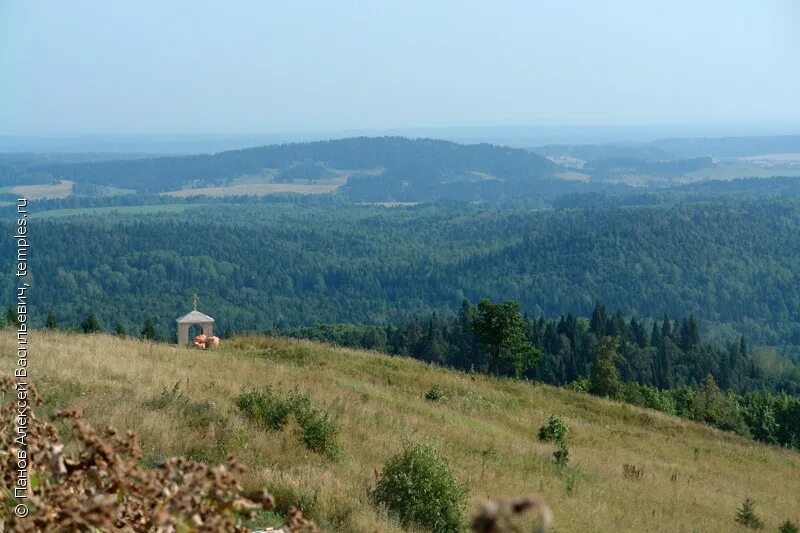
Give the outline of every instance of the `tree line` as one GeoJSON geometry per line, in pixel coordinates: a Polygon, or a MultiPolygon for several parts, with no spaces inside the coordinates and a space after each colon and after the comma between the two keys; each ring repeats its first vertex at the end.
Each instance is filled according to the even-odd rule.
{"type": "Polygon", "coordinates": [[[610,314],[602,303],[597,302],[589,319],[569,314],[553,319],[528,317],[522,314],[518,302],[495,303],[483,298],[476,306],[465,301],[454,318],[443,318],[434,312],[423,319],[415,318],[403,324],[380,326],[337,324],[300,327],[280,332],[288,335],[406,356],[463,370],[532,380],[566,387],[685,417],[770,443],[800,448],[800,369],[783,360],[774,351],[749,348],[743,336],[721,345],[702,340],[698,321],[691,315],[675,320],[665,317],[659,321],[638,320],[618,312],[610,314]]]}

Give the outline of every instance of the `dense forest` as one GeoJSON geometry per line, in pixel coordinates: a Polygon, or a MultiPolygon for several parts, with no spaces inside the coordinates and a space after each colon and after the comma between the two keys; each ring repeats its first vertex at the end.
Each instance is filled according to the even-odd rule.
{"type": "MultiPolygon", "coordinates": [[[[535,363],[523,368],[510,364],[493,373],[531,379],[557,385],[565,385],[588,376],[600,343],[605,336],[617,338],[619,358],[615,363],[622,381],[639,383],[662,389],[686,386],[697,387],[710,373],[722,389],[742,393],[765,389],[800,394],[800,368],[782,360],[774,349],[749,347],[744,336],[722,343],[703,340],[700,322],[692,315],[673,319],[666,316],[659,320],[626,317],[620,310],[611,314],[601,302],[597,302],[590,317],[578,317],[571,313],[554,318],[521,315],[523,335],[539,350],[535,363]]],[[[369,349],[397,355],[403,355],[463,370],[491,372],[489,361],[481,351],[475,325],[480,309],[465,300],[457,312],[444,315],[434,312],[422,317],[415,316],[403,323],[383,325],[318,324],[276,331],[293,337],[324,341],[343,346],[369,349]]]]}
{"type": "Polygon", "coordinates": [[[661,206],[692,203],[784,198],[800,196],[800,180],[796,177],[778,177],[768,178],[746,178],[727,180],[707,180],[657,189],[653,188],[644,189],[640,188],[620,186],[599,191],[585,191],[563,194],[551,200],[551,206],[557,208],[615,207],[626,206],[661,206]]]}
{"type": "Polygon", "coordinates": [[[617,157],[617,158],[604,157],[587,161],[580,171],[590,174],[593,179],[608,179],[623,174],[633,174],[637,173],[649,175],[657,175],[665,177],[672,177],[697,170],[714,167],[714,163],[710,157],[675,160],[649,160],[634,158],[617,157]]]}
{"type": "MultiPolygon", "coordinates": [[[[175,318],[188,310],[192,292],[200,293],[202,310],[217,318],[220,331],[258,330],[334,322],[374,324],[395,323],[434,309],[444,316],[466,299],[476,301],[484,295],[496,300],[515,299],[530,316],[589,315],[597,298],[628,315],[649,318],[690,314],[703,322],[710,338],[729,339],[744,335],[755,344],[773,345],[790,353],[800,344],[800,280],[796,266],[800,260],[800,200],[780,200],[659,207],[613,208],[553,211],[438,205],[397,208],[344,205],[304,200],[247,205],[188,204],[181,212],[33,219],[30,225],[32,274],[36,296],[32,322],[41,326],[50,311],[63,326],[77,325],[91,309],[108,330],[118,321],[134,332],[149,315],[163,337],[171,335],[175,318]]],[[[4,301],[13,302],[14,278],[9,271],[0,281],[4,301]]],[[[11,269],[13,248],[2,247],[0,261],[11,269]]],[[[3,231],[11,232],[10,222],[2,223],[3,231]]]]}
{"type": "MultiPolygon", "coordinates": [[[[564,182],[556,187],[548,186],[536,196],[507,196],[490,204],[496,208],[516,208],[535,209],[550,207],[558,209],[591,207],[596,208],[630,206],[660,206],[664,207],[697,203],[743,201],[800,197],[800,181],[797,177],[780,176],[769,178],[742,178],[727,180],[708,180],[667,187],[634,187],[622,184],[564,182]]],[[[174,205],[205,205],[219,207],[238,205],[259,205],[265,208],[275,204],[310,206],[318,205],[352,207],[352,201],[340,195],[315,197],[283,193],[264,196],[229,196],[222,198],[199,196],[177,197],[154,194],[74,195],[63,198],[44,199],[31,201],[31,209],[36,213],[54,210],[108,207],[174,205]]],[[[275,181],[294,181],[299,179],[296,173],[296,167],[311,167],[320,178],[330,176],[328,167],[312,164],[305,164],[287,168],[286,174],[278,173],[275,181]]],[[[0,192],[0,200],[15,202],[18,195],[0,192]]],[[[0,218],[15,218],[14,210],[0,210],[0,218]]],[[[425,203],[454,206],[459,202],[449,200],[425,203]]],[[[75,184],[74,190],[101,186],[75,184]]],[[[480,189],[463,189],[468,195],[480,189]]],[[[531,184],[529,190],[540,186],[531,184]]]]}

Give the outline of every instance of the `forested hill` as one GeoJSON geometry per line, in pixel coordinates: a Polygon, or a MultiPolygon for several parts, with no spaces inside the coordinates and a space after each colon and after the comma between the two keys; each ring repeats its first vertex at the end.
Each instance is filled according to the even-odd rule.
{"type": "Polygon", "coordinates": [[[155,192],[179,189],[189,181],[217,181],[262,173],[266,170],[284,171],[297,164],[320,163],[335,169],[382,171],[381,178],[400,181],[406,186],[459,181],[501,180],[505,181],[530,180],[546,177],[552,172],[553,164],[543,157],[524,150],[485,144],[463,145],[445,141],[396,137],[354,138],[304,143],[284,144],[221,152],[211,155],[174,156],[143,159],[47,164],[26,171],[77,182],[134,189],[140,192],[155,192]]]}
{"type": "Polygon", "coordinates": [[[660,139],[645,143],[616,143],[604,144],[550,145],[533,148],[534,152],[546,155],[567,155],[585,160],[597,160],[609,158],[633,158],[645,160],[665,160],[688,159],[711,157],[716,158],[731,158],[755,156],[762,154],[793,153],[800,153],[800,135],[779,135],[775,136],[704,138],[670,138],[660,139]]]}
{"type": "MultiPolygon", "coordinates": [[[[162,336],[171,335],[175,318],[186,312],[192,292],[200,292],[203,310],[216,318],[221,330],[264,330],[276,325],[292,326],[321,322],[390,323],[433,310],[452,313],[465,297],[473,302],[485,296],[495,300],[516,299],[529,314],[551,316],[570,312],[587,317],[597,299],[638,318],[695,315],[710,335],[746,336],[756,343],[800,346],[799,242],[800,200],[769,201],[665,207],[536,211],[463,206],[423,206],[404,208],[295,203],[225,206],[201,205],[178,212],[31,220],[30,235],[36,246],[32,273],[37,302],[31,320],[40,326],[51,310],[63,327],[75,326],[92,310],[109,331],[118,320],[131,330],[138,330],[147,316],[153,317],[162,336]]],[[[4,302],[14,302],[14,276],[10,270],[0,280],[4,302]]],[[[0,248],[0,263],[12,269],[13,247],[0,248]]],[[[14,229],[8,221],[0,226],[7,234],[14,229]]]]}

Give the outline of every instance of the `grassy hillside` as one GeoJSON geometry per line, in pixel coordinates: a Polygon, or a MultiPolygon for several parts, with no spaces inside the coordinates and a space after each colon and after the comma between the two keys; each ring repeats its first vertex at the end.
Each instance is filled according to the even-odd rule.
{"type": "MultiPolygon", "coordinates": [[[[540,494],[552,507],[558,531],[735,531],[734,514],[746,497],[753,498],[769,532],[787,518],[800,519],[800,453],[763,445],[680,419],[555,388],[448,371],[412,360],[283,339],[244,337],[228,342],[222,349],[204,352],[101,335],[92,336],[36,331],[31,336],[31,374],[48,402],[40,409],[46,413],[58,406],[78,404],[95,427],[114,426],[139,432],[147,460],[157,461],[160,456],[178,454],[215,462],[232,453],[250,467],[244,480],[253,486],[266,484],[278,498],[303,504],[310,514],[331,527],[349,531],[398,531],[398,525],[374,510],[366,495],[386,457],[399,451],[404,440],[429,441],[437,444],[459,478],[470,488],[469,514],[485,497],[540,494]],[[327,405],[341,426],[342,457],[334,462],[305,449],[291,428],[267,434],[240,415],[232,400],[245,389],[267,385],[286,391],[294,387],[310,394],[315,402],[327,405]],[[551,413],[561,415],[570,427],[570,466],[562,472],[552,464],[553,445],[538,442],[536,432],[551,413]],[[623,477],[622,464],[634,464],[646,471],[641,481],[623,477]],[[446,398],[438,402],[426,401],[425,394],[433,385],[444,391],[446,398]],[[179,383],[180,398],[164,401],[161,392],[179,383]]],[[[7,329],[0,337],[0,371],[10,374],[16,337],[7,329]]]]}

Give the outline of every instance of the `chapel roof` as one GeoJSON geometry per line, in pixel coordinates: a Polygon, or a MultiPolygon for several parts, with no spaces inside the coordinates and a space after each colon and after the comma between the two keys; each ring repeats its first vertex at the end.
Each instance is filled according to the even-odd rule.
{"type": "Polygon", "coordinates": [[[213,318],[200,312],[196,310],[194,310],[177,319],[177,323],[187,323],[210,322],[214,322],[213,318]]]}

